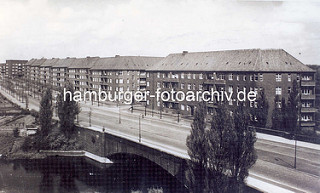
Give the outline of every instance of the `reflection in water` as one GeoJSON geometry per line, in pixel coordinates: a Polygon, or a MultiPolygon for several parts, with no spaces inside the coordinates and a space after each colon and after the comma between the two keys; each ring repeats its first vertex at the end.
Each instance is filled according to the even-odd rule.
{"type": "Polygon", "coordinates": [[[95,192],[118,193],[171,193],[188,192],[182,184],[160,167],[140,157],[124,155],[119,155],[112,158],[116,163],[107,166],[88,159],[81,158],[54,157],[41,160],[22,160],[10,162],[0,161],[0,191],[10,192],[37,193],[62,193],[95,192]]]}

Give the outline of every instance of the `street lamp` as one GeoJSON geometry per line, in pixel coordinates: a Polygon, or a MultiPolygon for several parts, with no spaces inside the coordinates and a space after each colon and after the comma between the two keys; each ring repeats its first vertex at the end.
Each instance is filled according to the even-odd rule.
{"type": "Polygon", "coordinates": [[[119,108],[119,124],[121,124],[121,115],[120,102],[118,106],[119,108]]]}
{"type": "Polygon", "coordinates": [[[139,117],[139,143],[141,143],[141,116],[143,119],[143,114],[140,114],[139,117]]]}

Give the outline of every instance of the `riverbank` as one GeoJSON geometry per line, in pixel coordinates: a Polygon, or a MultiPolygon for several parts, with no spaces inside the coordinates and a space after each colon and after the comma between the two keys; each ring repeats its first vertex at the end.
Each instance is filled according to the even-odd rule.
{"type": "Polygon", "coordinates": [[[28,151],[27,152],[22,150],[22,147],[26,139],[26,137],[15,137],[12,135],[4,134],[0,134],[0,149],[1,159],[13,160],[20,159],[41,159],[45,157],[46,156],[34,150],[28,151]]]}

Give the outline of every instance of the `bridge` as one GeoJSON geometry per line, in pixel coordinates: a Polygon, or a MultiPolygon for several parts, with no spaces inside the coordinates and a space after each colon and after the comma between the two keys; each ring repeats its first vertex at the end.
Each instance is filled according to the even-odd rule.
{"type": "MultiPolygon", "coordinates": [[[[100,105],[89,103],[81,103],[81,112],[78,118],[78,123],[79,129],[78,134],[79,140],[84,141],[84,150],[86,156],[101,163],[109,163],[111,161],[107,159],[119,154],[132,154],[140,156],[153,162],[166,170],[180,181],[183,181],[186,164],[186,160],[188,159],[186,143],[186,138],[190,133],[190,121],[182,120],[178,123],[175,117],[170,116],[160,119],[158,114],[148,114],[142,119],[144,112],[136,110],[132,113],[126,105],[115,106],[115,104],[106,104],[100,105]]],[[[320,162],[320,145],[309,144],[298,141],[297,158],[297,168],[293,170],[294,141],[268,135],[257,133],[258,141],[254,144],[258,154],[258,159],[255,165],[250,169],[247,184],[252,187],[259,189],[265,192],[318,192],[320,189],[320,162]]],[[[29,108],[39,110],[39,100],[29,97],[29,108]]],[[[1,90],[0,92],[15,103],[25,108],[25,104],[20,102],[1,90]]]]}

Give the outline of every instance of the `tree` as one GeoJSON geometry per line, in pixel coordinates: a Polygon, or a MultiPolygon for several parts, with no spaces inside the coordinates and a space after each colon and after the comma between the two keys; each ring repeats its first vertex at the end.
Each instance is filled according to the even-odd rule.
{"type": "Polygon", "coordinates": [[[267,119],[268,119],[268,115],[269,105],[265,95],[265,93],[264,91],[260,91],[259,96],[256,102],[257,102],[257,108],[255,109],[256,125],[256,126],[261,127],[266,127],[267,119]]]}
{"type": "Polygon", "coordinates": [[[249,127],[249,113],[246,108],[245,109],[241,103],[235,110],[233,114],[234,126],[233,131],[231,131],[230,140],[229,145],[230,149],[227,149],[228,155],[227,159],[228,165],[228,170],[230,171],[229,178],[229,186],[233,188],[231,192],[242,192],[245,178],[250,174],[248,172],[252,165],[256,162],[257,157],[256,152],[254,146],[255,141],[256,143],[256,137],[255,130],[249,127]]]}
{"type": "Polygon", "coordinates": [[[280,130],[283,129],[282,126],[282,119],[283,121],[282,117],[280,101],[279,95],[276,95],[274,102],[274,107],[272,115],[272,129],[276,130],[280,130]]]}
{"type": "Polygon", "coordinates": [[[287,119],[287,131],[290,132],[294,133],[301,132],[299,131],[298,130],[298,123],[297,121],[299,116],[300,108],[300,97],[298,85],[296,80],[294,80],[292,86],[293,84],[291,91],[289,95],[287,109],[286,113],[287,115],[286,121],[287,119]]]}
{"type": "Polygon", "coordinates": [[[50,88],[48,88],[44,93],[40,102],[39,120],[40,128],[40,133],[41,137],[47,137],[52,128],[52,118],[53,114],[52,103],[52,92],[50,88]]]}
{"type": "Polygon", "coordinates": [[[281,102],[281,107],[280,111],[281,111],[280,121],[281,127],[280,129],[284,131],[288,130],[287,129],[287,125],[288,109],[286,103],[286,101],[284,97],[282,97],[281,102]]]}
{"type": "MultiPolygon", "coordinates": [[[[71,99],[69,99],[69,94],[66,94],[66,100],[64,100],[64,92],[61,88],[60,92],[57,97],[58,116],[60,121],[60,128],[67,137],[70,138],[72,134],[73,134],[75,130],[75,126],[74,122],[78,113],[80,113],[80,109],[78,103],[71,99]]],[[[66,85],[66,90],[71,92],[72,94],[74,93],[74,89],[72,84],[68,83],[66,85]]]]}
{"type": "Polygon", "coordinates": [[[188,169],[186,175],[187,182],[190,192],[196,193],[203,192],[205,187],[205,178],[207,158],[206,138],[205,134],[206,124],[206,120],[207,108],[205,103],[199,103],[198,107],[195,112],[193,121],[191,125],[191,134],[187,137],[186,144],[188,148],[188,155],[190,156],[190,160],[188,162],[188,169]]]}
{"type": "Polygon", "coordinates": [[[215,110],[213,114],[210,129],[206,133],[208,139],[207,152],[208,162],[206,170],[206,174],[207,192],[215,192],[219,193],[228,191],[228,179],[226,175],[228,168],[228,158],[230,151],[232,138],[236,137],[235,136],[234,129],[234,122],[231,116],[230,111],[225,108],[225,105],[221,105],[215,110]]]}

